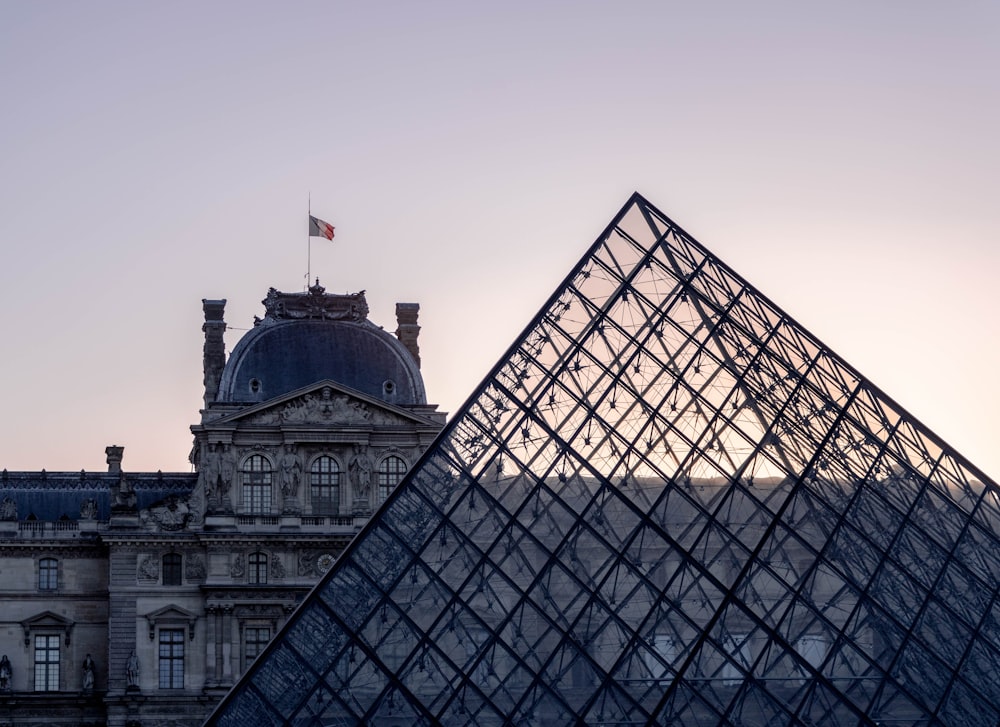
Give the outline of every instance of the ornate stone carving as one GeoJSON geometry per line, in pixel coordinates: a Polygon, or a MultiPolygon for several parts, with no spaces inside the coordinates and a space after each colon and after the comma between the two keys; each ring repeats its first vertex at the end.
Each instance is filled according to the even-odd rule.
{"type": "Polygon", "coordinates": [[[278,553],[272,553],[270,562],[271,574],[275,579],[281,579],[285,577],[285,569],[281,558],[278,553]]]}
{"type": "Polygon", "coordinates": [[[408,423],[403,418],[353,397],[335,392],[331,387],[324,387],[317,392],[312,392],[270,409],[256,413],[241,420],[245,424],[260,426],[271,426],[283,424],[310,423],[316,422],[325,424],[371,426],[381,426],[408,423]]]}
{"type": "Polygon", "coordinates": [[[269,289],[266,297],[262,302],[265,308],[265,319],[301,319],[312,318],[316,319],[362,321],[366,319],[369,310],[364,292],[345,295],[327,294],[317,280],[316,284],[310,287],[308,293],[284,293],[273,288],[269,289]]]}
{"type": "Polygon", "coordinates": [[[245,573],[245,567],[243,561],[243,554],[238,554],[234,556],[231,566],[231,577],[235,579],[242,579],[245,573]]]}
{"type": "Polygon", "coordinates": [[[307,552],[301,554],[298,561],[298,576],[318,576],[317,563],[318,552],[307,552]]]}
{"type": "Polygon", "coordinates": [[[185,560],[185,576],[187,580],[195,582],[202,581],[206,578],[206,567],[203,558],[197,554],[189,554],[185,560]]]}
{"type": "Polygon", "coordinates": [[[140,520],[147,525],[152,525],[163,531],[177,531],[185,528],[194,515],[187,498],[170,495],[164,500],[140,512],[140,520]]]}
{"type": "Polygon", "coordinates": [[[148,555],[140,560],[138,567],[138,578],[141,580],[147,580],[156,581],[159,577],[159,558],[153,555],[148,555]]]}
{"type": "Polygon", "coordinates": [[[7,521],[17,520],[17,506],[15,501],[7,495],[0,503],[0,520],[7,521]]]}

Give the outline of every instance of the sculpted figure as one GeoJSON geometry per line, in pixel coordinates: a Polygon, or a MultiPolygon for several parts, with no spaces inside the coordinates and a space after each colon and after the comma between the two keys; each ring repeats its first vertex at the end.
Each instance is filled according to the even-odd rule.
{"type": "Polygon", "coordinates": [[[81,504],[80,515],[81,519],[90,520],[97,518],[98,510],[97,501],[93,498],[89,498],[81,504]]]}
{"type": "Polygon", "coordinates": [[[364,446],[359,445],[355,445],[354,454],[349,464],[349,471],[353,487],[356,500],[368,499],[371,485],[371,463],[364,446]]]}
{"type": "Polygon", "coordinates": [[[92,691],[94,687],[96,666],[94,660],[88,652],[82,666],[83,672],[83,689],[86,693],[92,691]]]}
{"type": "Polygon", "coordinates": [[[11,663],[5,653],[0,660],[0,691],[11,691],[12,673],[11,663]]]}
{"type": "Polygon", "coordinates": [[[126,666],[126,677],[127,687],[130,688],[137,689],[139,685],[139,662],[135,650],[132,650],[126,666]]]}
{"type": "Polygon", "coordinates": [[[220,473],[217,450],[220,445],[208,444],[208,450],[203,457],[202,475],[206,499],[214,497],[217,493],[219,486],[220,473]]]}
{"type": "Polygon", "coordinates": [[[236,470],[236,454],[232,449],[231,445],[225,444],[217,459],[219,469],[218,486],[218,496],[223,497],[227,495],[230,489],[236,470]]]}
{"type": "Polygon", "coordinates": [[[17,520],[17,508],[16,503],[11,497],[5,497],[0,503],[0,520],[17,520]]]}
{"type": "Polygon", "coordinates": [[[294,446],[288,445],[280,463],[282,482],[281,486],[283,494],[287,497],[295,497],[300,483],[302,468],[299,458],[294,452],[294,446]]]}
{"type": "Polygon", "coordinates": [[[119,476],[117,487],[113,488],[112,493],[113,508],[124,509],[134,509],[136,504],[137,497],[134,490],[128,482],[125,474],[123,471],[119,476]]]}

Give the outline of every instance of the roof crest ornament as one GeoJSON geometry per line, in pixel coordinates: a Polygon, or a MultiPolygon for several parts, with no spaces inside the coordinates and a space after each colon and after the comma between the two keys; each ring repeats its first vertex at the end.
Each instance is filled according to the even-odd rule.
{"type": "Polygon", "coordinates": [[[328,294],[317,278],[315,285],[311,286],[306,293],[285,293],[271,287],[262,303],[265,308],[265,319],[277,320],[298,319],[316,319],[362,321],[366,319],[369,311],[365,296],[365,291],[351,294],[328,294]]]}

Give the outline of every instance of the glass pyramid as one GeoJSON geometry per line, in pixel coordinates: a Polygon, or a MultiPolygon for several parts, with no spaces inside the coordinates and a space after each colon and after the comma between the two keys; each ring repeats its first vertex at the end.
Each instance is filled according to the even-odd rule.
{"type": "Polygon", "coordinates": [[[628,202],[398,488],[208,721],[218,726],[271,725],[964,725],[997,726],[1000,714],[1000,494],[998,487],[637,193],[628,202]]]}

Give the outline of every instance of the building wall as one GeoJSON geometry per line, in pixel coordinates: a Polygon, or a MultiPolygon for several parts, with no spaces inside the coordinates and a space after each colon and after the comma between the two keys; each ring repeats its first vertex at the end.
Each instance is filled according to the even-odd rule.
{"type": "MultiPolygon", "coordinates": [[[[86,725],[116,727],[183,727],[199,725],[267,643],[380,504],[379,464],[391,456],[404,462],[393,477],[412,466],[445,421],[424,399],[417,365],[409,362],[422,400],[401,406],[326,379],[265,401],[215,401],[225,369],[223,301],[206,301],[205,405],[200,422],[194,426],[193,473],[130,473],[123,469],[123,447],[107,447],[108,473],[0,473],[0,656],[8,657],[11,673],[6,682],[0,665],[0,725],[86,725]],[[340,475],[337,502],[313,501],[311,470],[319,457],[331,457],[340,475]],[[53,662],[37,672],[48,685],[36,679],[36,637],[51,637],[37,653],[53,662]],[[39,583],[40,560],[55,560],[55,581],[39,583]],[[260,482],[258,503],[244,496],[244,483],[260,482]],[[90,655],[95,665],[93,685],[85,684],[84,661],[90,655]],[[266,476],[245,467],[252,460],[265,466],[266,476]]],[[[307,294],[269,294],[268,317],[283,317],[286,336],[298,315],[316,331],[316,310],[328,318],[353,316],[352,340],[388,335],[365,321],[364,295],[328,296],[318,284],[307,294]]],[[[415,310],[406,310],[408,343],[391,346],[393,367],[416,355],[415,310]]],[[[316,480],[330,482],[330,466],[316,480]]],[[[342,322],[329,331],[346,331],[342,322]]]]}

